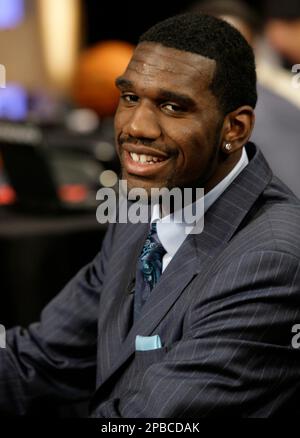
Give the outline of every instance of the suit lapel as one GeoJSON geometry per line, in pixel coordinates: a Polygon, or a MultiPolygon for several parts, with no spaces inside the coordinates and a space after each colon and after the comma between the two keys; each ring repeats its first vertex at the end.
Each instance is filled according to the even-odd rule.
{"type": "MultiPolygon", "coordinates": [[[[124,288],[117,293],[115,301],[116,305],[115,315],[111,321],[111,328],[116,327],[116,320],[124,326],[122,342],[118,343],[114,356],[115,360],[102,376],[102,384],[117,371],[134,352],[135,348],[135,339],[137,335],[148,336],[154,333],[157,326],[197,274],[203,275],[203,280],[208,274],[213,261],[228,243],[259,197],[272,177],[272,172],[260,152],[250,143],[247,148],[248,156],[252,159],[250,163],[208,211],[205,216],[204,231],[200,234],[189,235],[172,260],[156,285],[143,309],[141,317],[131,328],[126,337],[125,332],[129,329],[128,318],[128,309],[125,304],[124,288]]],[[[130,258],[135,266],[147,232],[147,227],[142,234],[137,251],[132,250],[126,258],[126,266],[130,258]]],[[[112,346],[115,342],[115,330],[110,330],[112,338],[107,340],[112,346]]],[[[132,277],[132,269],[130,275],[126,279],[132,277]]]]}
{"type": "Polygon", "coordinates": [[[117,249],[112,248],[112,256],[110,262],[110,266],[101,296],[98,326],[98,377],[101,381],[108,374],[120,355],[122,348],[122,344],[127,336],[132,324],[133,296],[132,290],[134,285],[135,269],[136,261],[141,250],[148,231],[149,224],[118,224],[116,228],[115,240],[117,249]]]}

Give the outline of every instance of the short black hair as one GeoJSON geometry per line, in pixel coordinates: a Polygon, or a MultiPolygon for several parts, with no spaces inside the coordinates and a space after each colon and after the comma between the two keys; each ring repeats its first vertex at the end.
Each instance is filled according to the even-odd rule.
{"type": "Polygon", "coordinates": [[[153,26],[140,37],[139,42],[157,43],[167,47],[200,55],[216,61],[216,70],[210,88],[212,92],[217,98],[220,104],[220,108],[225,115],[243,105],[248,105],[255,109],[257,100],[255,60],[253,50],[243,36],[236,29],[226,22],[210,15],[191,13],[186,13],[171,17],[153,26]]]}

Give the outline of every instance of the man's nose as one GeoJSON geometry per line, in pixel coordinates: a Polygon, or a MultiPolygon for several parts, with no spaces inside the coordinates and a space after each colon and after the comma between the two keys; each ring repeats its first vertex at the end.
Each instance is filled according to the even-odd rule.
{"type": "Polygon", "coordinates": [[[161,128],[156,114],[155,109],[146,103],[141,103],[132,109],[132,113],[127,125],[126,129],[126,133],[131,136],[137,138],[145,138],[154,140],[160,137],[161,133],[161,128]]]}

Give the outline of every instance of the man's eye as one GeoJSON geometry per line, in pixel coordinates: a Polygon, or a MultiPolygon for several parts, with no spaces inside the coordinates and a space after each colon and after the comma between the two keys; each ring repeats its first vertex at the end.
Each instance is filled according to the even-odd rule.
{"type": "Polygon", "coordinates": [[[163,108],[169,112],[174,113],[182,112],[183,110],[180,106],[173,104],[168,103],[168,104],[163,105],[163,108]]]}
{"type": "Polygon", "coordinates": [[[127,103],[134,103],[138,101],[138,96],[131,94],[122,94],[121,96],[122,100],[126,102],[127,103]]]}

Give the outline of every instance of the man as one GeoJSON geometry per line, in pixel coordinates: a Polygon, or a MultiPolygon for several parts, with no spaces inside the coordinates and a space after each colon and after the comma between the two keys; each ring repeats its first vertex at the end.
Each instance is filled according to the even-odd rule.
{"type": "Polygon", "coordinates": [[[6,413],[25,414],[33,403],[45,400],[69,401],[89,399],[92,417],[106,418],[117,417],[267,416],[297,412],[300,381],[299,350],[292,348],[293,326],[300,322],[300,205],[296,197],[273,175],[259,149],[248,141],[254,122],[253,111],[256,101],[254,56],[251,48],[239,33],[228,24],[216,18],[203,15],[184,14],[159,23],[143,35],[125,72],[116,82],[122,95],[115,120],[116,144],[123,170],[122,177],[128,181],[129,188],[143,188],[149,193],[152,188],[205,187],[205,224],[203,233],[184,235],[184,224],[171,223],[166,226],[154,209],[149,234],[149,224],[116,224],[110,226],[100,253],[93,262],[78,274],[42,313],[40,323],[30,326],[28,330],[17,328],[7,334],[7,350],[0,350],[0,409],[6,413]]]}

